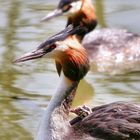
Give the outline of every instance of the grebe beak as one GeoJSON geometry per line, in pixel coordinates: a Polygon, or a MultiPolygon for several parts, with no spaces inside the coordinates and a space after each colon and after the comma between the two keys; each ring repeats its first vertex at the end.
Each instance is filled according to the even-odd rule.
{"type": "Polygon", "coordinates": [[[78,12],[81,8],[83,2],[80,0],[74,0],[67,4],[65,4],[63,0],[61,0],[59,4],[57,9],[53,11],[48,14],[43,18],[42,19],[41,21],[46,21],[58,16],[60,16],[64,14],[68,15],[71,14],[78,12]]]}
{"type": "Polygon", "coordinates": [[[46,21],[58,16],[60,16],[64,13],[63,12],[61,9],[57,9],[47,14],[46,16],[41,19],[41,21],[46,21]]]}
{"type": "Polygon", "coordinates": [[[43,49],[39,50],[36,50],[25,54],[14,61],[14,63],[17,63],[26,61],[39,58],[44,57],[42,56],[46,54],[43,50],[43,49]]]}

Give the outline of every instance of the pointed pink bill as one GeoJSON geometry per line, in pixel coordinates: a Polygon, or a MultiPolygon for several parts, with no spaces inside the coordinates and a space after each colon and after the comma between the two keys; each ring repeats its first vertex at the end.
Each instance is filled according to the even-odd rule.
{"type": "Polygon", "coordinates": [[[47,14],[46,16],[41,19],[41,21],[46,21],[58,16],[60,16],[64,13],[63,12],[61,9],[57,9],[47,14]]]}
{"type": "Polygon", "coordinates": [[[37,50],[27,53],[20,57],[15,60],[14,63],[17,63],[26,61],[39,58],[43,57],[46,53],[43,51],[43,49],[39,50],[37,50]]]}

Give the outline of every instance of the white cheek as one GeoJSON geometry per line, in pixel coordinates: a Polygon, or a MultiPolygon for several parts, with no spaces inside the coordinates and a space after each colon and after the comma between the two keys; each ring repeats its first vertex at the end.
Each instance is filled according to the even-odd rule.
{"type": "Polygon", "coordinates": [[[79,1],[77,2],[73,2],[71,5],[72,7],[69,11],[70,14],[72,14],[79,11],[81,9],[82,3],[83,2],[79,1]]]}

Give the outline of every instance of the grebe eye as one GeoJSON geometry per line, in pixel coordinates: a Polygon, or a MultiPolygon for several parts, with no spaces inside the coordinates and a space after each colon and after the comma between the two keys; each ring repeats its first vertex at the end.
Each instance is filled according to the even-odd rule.
{"type": "Polygon", "coordinates": [[[63,12],[67,12],[72,6],[71,5],[67,5],[63,7],[63,12]]]}

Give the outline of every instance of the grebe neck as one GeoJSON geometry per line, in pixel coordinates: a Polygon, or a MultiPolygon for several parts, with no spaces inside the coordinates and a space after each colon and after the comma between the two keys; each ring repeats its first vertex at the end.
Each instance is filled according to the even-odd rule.
{"type": "Polygon", "coordinates": [[[67,136],[67,134],[71,132],[70,129],[70,125],[68,119],[69,111],[78,85],[79,81],[72,81],[65,77],[63,73],[61,73],[61,81],[59,87],[57,91],[53,96],[46,110],[40,125],[39,128],[36,139],[34,140],[54,140],[63,139],[63,137],[67,136]]]}

